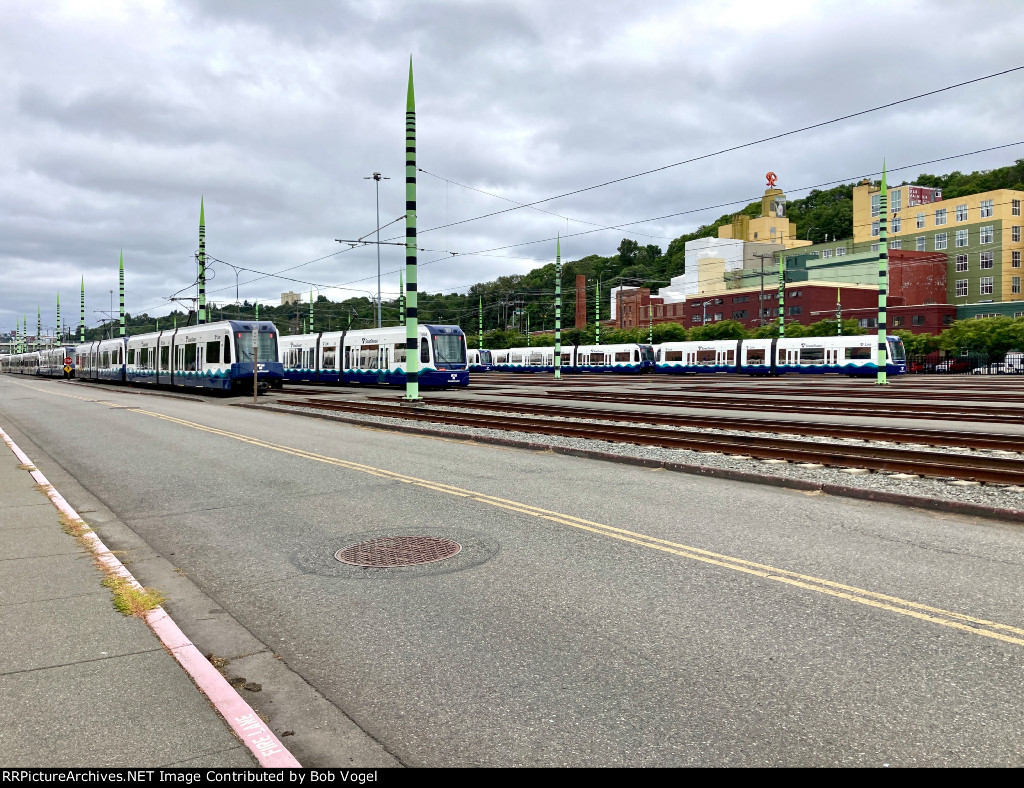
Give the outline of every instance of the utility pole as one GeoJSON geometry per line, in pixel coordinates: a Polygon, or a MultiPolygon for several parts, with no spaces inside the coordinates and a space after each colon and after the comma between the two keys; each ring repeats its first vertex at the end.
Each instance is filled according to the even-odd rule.
{"type": "Polygon", "coordinates": [[[380,181],[390,179],[379,172],[375,172],[370,176],[365,176],[364,179],[375,181],[376,199],[376,220],[377,272],[377,327],[381,328],[382,324],[381,311],[381,273],[379,233],[380,227],[379,204],[379,185],[380,181]]]}
{"type": "Polygon", "coordinates": [[[765,325],[764,314],[764,272],[765,274],[764,263],[764,259],[774,257],[774,254],[755,253],[757,254],[752,255],[760,259],[761,265],[760,287],[759,308],[759,325],[765,325]]]}
{"type": "Polygon", "coordinates": [[[561,273],[560,250],[560,233],[556,243],[555,288],[555,340],[554,357],[553,361],[554,365],[554,376],[555,380],[561,380],[561,273]]]}
{"type": "Polygon", "coordinates": [[[879,223],[878,284],[879,288],[878,313],[878,320],[877,385],[887,385],[887,371],[886,367],[887,351],[886,323],[887,301],[887,265],[888,261],[887,248],[887,187],[885,163],[883,159],[883,169],[880,190],[879,210],[880,208],[879,223]]]}
{"type": "Polygon", "coordinates": [[[418,254],[416,232],[416,120],[412,62],[410,57],[406,118],[406,292],[407,299],[406,312],[406,393],[403,401],[410,404],[417,404],[422,402],[419,392],[418,378],[420,365],[419,360],[419,336],[417,278],[418,254]]]}

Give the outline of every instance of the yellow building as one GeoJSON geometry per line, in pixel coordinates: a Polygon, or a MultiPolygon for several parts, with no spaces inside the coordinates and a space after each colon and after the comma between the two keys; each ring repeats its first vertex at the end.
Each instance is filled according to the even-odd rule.
{"type": "Polygon", "coordinates": [[[754,218],[741,214],[734,215],[731,224],[720,227],[717,234],[720,239],[735,239],[748,242],[769,243],[779,243],[786,249],[811,245],[810,240],[800,240],[795,237],[795,228],[786,216],[786,198],[782,190],[774,187],[775,175],[769,173],[769,186],[762,197],[761,216],[754,218]]]}
{"type": "MultiPolygon", "coordinates": [[[[947,303],[961,305],[975,303],[1024,300],[1022,292],[1022,206],[1024,191],[1003,189],[943,200],[941,190],[913,185],[904,185],[888,188],[889,247],[908,250],[945,252],[947,256],[947,303]]],[[[862,183],[853,189],[853,222],[854,248],[871,248],[879,242],[879,187],[870,183],[862,183]]]]}

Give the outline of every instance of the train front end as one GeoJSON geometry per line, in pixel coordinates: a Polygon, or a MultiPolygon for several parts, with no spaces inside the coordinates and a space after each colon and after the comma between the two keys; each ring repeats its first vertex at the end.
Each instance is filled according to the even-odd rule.
{"type": "Polygon", "coordinates": [[[277,389],[282,388],[284,379],[284,364],[279,360],[278,341],[278,332],[275,325],[269,321],[230,321],[234,347],[234,360],[230,368],[231,391],[252,391],[254,383],[254,363],[256,368],[255,373],[255,384],[260,389],[272,388],[277,389]],[[254,328],[256,335],[256,341],[254,345],[254,328]]]}
{"type": "Polygon", "coordinates": [[[469,369],[467,361],[467,351],[465,334],[459,326],[426,324],[420,327],[426,330],[429,347],[429,361],[424,362],[421,354],[422,367],[417,378],[422,386],[434,387],[469,386],[469,369]]]}

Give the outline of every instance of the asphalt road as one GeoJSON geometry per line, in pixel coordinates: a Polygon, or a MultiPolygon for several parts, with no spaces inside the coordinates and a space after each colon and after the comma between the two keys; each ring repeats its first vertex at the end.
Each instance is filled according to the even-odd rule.
{"type": "Polygon", "coordinates": [[[250,700],[276,724],[294,728],[294,752],[304,764],[397,762],[409,766],[834,766],[1023,766],[1024,634],[1024,527],[577,458],[390,433],[291,415],[233,407],[230,400],[196,401],[0,375],[0,422],[112,547],[123,547],[139,580],[169,591],[168,610],[195,642],[262,675],[263,691],[250,700]],[[456,557],[414,568],[368,571],[335,561],[338,549],[381,535],[429,535],[454,539],[464,547],[456,557]],[[241,633],[229,647],[223,639],[229,630],[241,633]]]}

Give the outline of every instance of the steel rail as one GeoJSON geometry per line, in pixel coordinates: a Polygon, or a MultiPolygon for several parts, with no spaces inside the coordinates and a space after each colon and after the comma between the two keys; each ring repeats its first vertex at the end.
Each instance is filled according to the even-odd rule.
{"type": "Polygon", "coordinates": [[[615,442],[703,452],[732,454],[762,459],[772,459],[939,477],[949,477],[1001,484],[1024,484],[1024,460],[978,457],[940,452],[913,451],[876,446],[831,446],[827,444],[779,438],[768,439],[752,436],[709,435],[651,428],[635,428],[538,419],[518,419],[511,421],[507,417],[434,411],[427,408],[409,409],[396,405],[386,406],[366,402],[283,401],[279,405],[345,412],[415,421],[615,442]]]}

